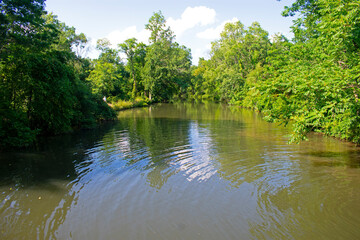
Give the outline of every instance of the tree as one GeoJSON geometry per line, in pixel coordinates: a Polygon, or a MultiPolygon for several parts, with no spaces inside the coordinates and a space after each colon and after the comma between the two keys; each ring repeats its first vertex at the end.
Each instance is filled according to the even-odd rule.
{"type": "Polygon", "coordinates": [[[172,85],[170,72],[169,69],[169,65],[171,61],[171,54],[172,42],[174,38],[173,34],[170,28],[166,28],[166,22],[164,17],[161,12],[157,12],[149,19],[149,23],[144,27],[148,30],[151,31],[151,35],[149,39],[150,45],[147,50],[146,60],[144,72],[145,72],[145,88],[149,94],[149,98],[151,101],[154,95],[156,100],[164,100],[168,99],[171,94],[172,85]]]}
{"type": "Polygon", "coordinates": [[[240,104],[245,96],[247,90],[246,81],[248,74],[252,72],[257,66],[265,64],[269,45],[268,33],[262,29],[258,22],[254,22],[247,30],[240,21],[232,23],[228,23],[224,26],[224,30],[221,32],[220,39],[212,43],[211,56],[210,60],[201,66],[203,68],[202,75],[204,83],[203,99],[218,100],[234,104],[240,104]]]}
{"type": "Polygon", "coordinates": [[[152,44],[147,48],[145,68],[144,67],[145,87],[148,91],[150,100],[153,96],[156,101],[168,101],[180,98],[184,98],[186,89],[190,80],[191,53],[189,49],[174,42],[175,37],[169,27],[166,27],[166,22],[161,12],[157,12],[149,20],[149,24],[146,25],[146,29],[151,30],[151,35],[149,41],[152,44]]]}
{"type": "Polygon", "coordinates": [[[151,33],[151,35],[149,39],[150,44],[156,43],[157,42],[166,40],[172,42],[175,36],[174,36],[172,30],[171,32],[170,27],[166,27],[166,21],[164,16],[163,16],[161,11],[157,12],[155,12],[150,18],[148,24],[145,25],[145,29],[149,30],[151,33]]]}
{"type": "Polygon", "coordinates": [[[285,41],[276,42],[272,44],[266,67],[263,71],[264,77],[253,87],[249,96],[256,107],[264,112],[269,120],[287,123],[292,120],[294,128],[293,141],[304,139],[309,131],[319,131],[327,134],[360,143],[360,120],[359,116],[360,108],[358,97],[360,92],[359,82],[360,66],[359,32],[360,24],[360,2],[356,0],[334,1],[316,0],[297,0],[290,7],[286,7],[283,16],[298,16],[292,28],[295,36],[294,40],[295,44],[290,44],[285,41]]]}
{"type": "Polygon", "coordinates": [[[110,42],[106,39],[99,39],[97,43],[97,49],[102,51],[98,59],[94,61],[94,69],[90,73],[87,79],[90,83],[92,87],[93,93],[102,96],[118,96],[123,99],[127,98],[127,84],[125,78],[124,79],[125,71],[124,66],[119,55],[119,51],[111,48],[110,42]]]}
{"type": "Polygon", "coordinates": [[[127,66],[129,67],[130,73],[133,79],[132,98],[133,99],[135,99],[137,92],[137,78],[140,74],[138,73],[142,70],[138,69],[144,67],[145,61],[146,52],[145,48],[146,48],[145,44],[141,43],[137,43],[137,42],[136,38],[130,38],[132,39],[127,39],[124,43],[120,44],[119,45],[121,51],[126,54],[127,58],[127,66]]]}

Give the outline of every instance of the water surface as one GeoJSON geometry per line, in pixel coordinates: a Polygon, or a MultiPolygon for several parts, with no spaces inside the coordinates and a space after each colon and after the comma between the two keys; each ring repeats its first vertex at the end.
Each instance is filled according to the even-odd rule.
{"type": "Polygon", "coordinates": [[[150,107],[119,112],[119,121],[103,125],[97,129],[77,132],[73,134],[49,139],[40,144],[37,151],[17,152],[0,154],[0,239],[360,239],[360,152],[354,145],[315,134],[311,135],[309,141],[296,145],[287,144],[290,132],[288,128],[264,122],[258,114],[252,111],[215,104],[158,104],[150,107]]]}

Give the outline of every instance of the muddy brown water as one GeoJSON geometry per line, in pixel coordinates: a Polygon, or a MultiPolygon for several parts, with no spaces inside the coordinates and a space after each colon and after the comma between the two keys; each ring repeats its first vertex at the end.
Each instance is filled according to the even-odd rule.
{"type": "Polygon", "coordinates": [[[360,239],[360,150],[352,144],[315,134],[310,135],[309,141],[296,145],[287,144],[291,129],[263,121],[260,115],[252,111],[215,104],[160,104],[145,108],[127,110],[119,113],[119,120],[93,130],[79,131],[74,134],[46,139],[36,151],[0,153],[0,239],[308,239],[360,239]]]}

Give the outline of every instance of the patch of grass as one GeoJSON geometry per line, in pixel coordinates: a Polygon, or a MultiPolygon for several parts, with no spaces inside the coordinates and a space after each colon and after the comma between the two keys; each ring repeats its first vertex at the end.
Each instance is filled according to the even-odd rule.
{"type": "Polygon", "coordinates": [[[143,107],[148,105],[149,101],[146,99],[139,97],[136,98],[136,99],[132,101],[128,101],[122,100],[114,101],[108,105],[116,111],[138,107],[143,107]]]}

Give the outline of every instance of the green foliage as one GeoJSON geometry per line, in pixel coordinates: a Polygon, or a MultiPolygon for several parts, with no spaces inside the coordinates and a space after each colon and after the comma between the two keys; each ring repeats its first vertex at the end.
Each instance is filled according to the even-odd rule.
{"type": "Polygon", "coordinates": [[[124,65],[119,56],[119,51],[111,48],[110,42],[106,39],[98,39],[97,49],[102,51],[98,59],[93,61],[93,69],[91,70],[87,79],[92,88],[93,93],[99,97],[120,96],[124,99],[129,99],[129,94],[128,94],[130,87],[128,83],[127,74],[124,65]]]}
{"type": "Polygon", "coordinates": [[[25,113],[16,111],[7,108],[7,104],[1,104],[0,109],[0,139],[3,139],[0,143],[0,149],[8,147],[28,146],[32,144],[36,139],[37,131],[30,129],[28,120],[25,113]]]}
{"type": "Polygon", "coordinates": [[[37,0],[25,1],[6,0],[0,2],[0,32],[1,36],[0,47],[0,126],[0,148],[29,146],[34,143],[37,134],[58,134],[69,131],[75,126],[79,127],[104,118],[112,118],[116,115],[101,99],[91,94],[91,90],[84,81],[90,66],[88,60],[81,58],[82,50],[86,48],[86,35],[75,33],[75,29],[69,27],[57,20],[56,16],[51,14],[47,15],[44,9],[44,1],[37,0]]]}
{"type": "Polygon", "coordinates": [[[132,99],[135,99],[136,96],[138,91],[138,83],[141,78],[141,71],[143,67],[144,69],[145,63],[146,49],[146,45],[142,43],[137,43],[137,40],[134,38],[132,38],[127,40],[123,43],[119,45],[121,51],[126,54],[128,63],[127,66],[131,76],[132,76],[133,86],[131,96],[132,99]]]}
{"type": "MultiPolygon", "coordinates": [[[[239,20],[238,22],[226,24],[219,40],[212,43],[211,59],[205,62],[203,60],[200,65],[203,85],[202,99],[216,100],[227,102],[233,104],[240,104],[244,97],[244,92],[247,75],[254,70],[258,64],[265,64],[268,50],[270,43],[268,39],[268,33],[261,28],[259,24],[255,22],[247,30],[239,20]]],[[[200,78],[198,73],[196,78],[200,78]]]]}
{"type": "Polygon", "coordinates": [[[187,96],[187,89],[190,84],[191,72],[190,74],[191,60],[191,54],[189,49],[174,42],[175,37],[170,29],[166,25],[165,19],[161,12],[157,12],[149,19],[149,23],[145,25],[146,29],[150,31],[151,35],[149,39],[150,44],[148,47],[143,43],[139,43],[135,38],[127,39],[123,43],[119,44],[117,49],[111,48],[110,42],[106,39],[100,39],[97,45],[97,49],[101,51],[99,58],[93,61],[93,67],[86,79],[92,88],[93,93],[99,96],[104,96],[113,104],[113,108],[118,110],[123,108],[123,106],[138,106],[133,104],[135,99],[140,98],[147,99],[151,102],[170,101],[184,100],[187,96]],[[125,64],[122,60],[119,55],[121,53],[125,54],[126,58],[125,64]]]}
{"type": "Polygon", "coordinates": [[[16,0],[2,0],[0,4],[0,124],[1,148],[12,146],[28,146],[34,142],[37,134],[57,134],[69,131],[74,127],[92,127],[99,121],[115,118],[115,110],[146,105],[151,102],[191,100],[198,101],[222,101],[230,104],[253,108],[264,113],[266,120],[287,124],[292,122],[294,133],[291,141],[296,142],[305,139],[308,131],[317,131],[340,138],[360,143],[359,95],[360,91],[360,0],[331,1],[321,0],[297,0],[283,11],[283,16],[297,16],[292,29],[295,37],[291,42],[280,34],[271,37],[257,22],[246,28],[240,21],[226,24],[220,38],[213,42],[209,60],[200,59],[198,66],[191,66],[191,53],[189,49],[176,43],[174,35],[161,12],[154,13],[144,27],[151,32],[148,46],[132,38],[112,49],[108,39],[99,39],[97,49],[101,52],[98,59],[90,60],[83,57],[86,53],[88,40],[84,34],[77,34],[74,28],[66,26],[52,14],[45,14],[43,0],[20,1],[16,0]],[[120,58],[120,52],[126,55],[126,61],[120,58]],[[109,104],[102,100],[104,96],[108,99],[109,104]]]}
{"type": "Polygon", "coordinates": [[[148,42],[152,43],[148,46],[142,43],[138,43],[135,38],[127,39],[125,42],[118,45],[118,49],[112,49],[108,40],[102,39],[98,41],[97,49],[101,51],[99,58],[93,62],[94,68],[91,70],[87,80],[92,87],[94,94],[118,99],[118,102],[125,102],[132,101],[138,97],[147,98],[151,101],[169,101],[187,98],[186,91],[190,81],[191,54],[189,49],[174,42],[174,36],[170,28],[166,27],[166,22],[164,17],[159,11],[151,17],[145,28],[152,32],[148,42]],[[125,54],[126,58],[126,65],[119,56],[120,52],[125,54]]]}
{"type": "Polygon", "coordinates": [[[161,41],[167,41],[172,42],[175,36],[174,37],[173,33],[169,27],[166,27],[166,21],[161,11],[157,12],[155,12],[150,18],[148,24],[145,25],[145,29],[149,30],[151,34],[149,41],[152,44],[161,41]]]}
{"type": "Polygon", "coordinates": [[[153,15],[146,26],[146,29],[151,31],[151,36],[149,40],[152,44],[148,46],[145,60],[144,73],[144,82],[145,90],[148,91],[148,96],[150,100],[161,101],[168,101],[174,98],[183,98],[190,78],[191,56],[190,49],[173,42],[174,38],[173,32],[168,28],[166,28],[164,16],[159,12],[153,15]]]}
{"type": "Polygon", "coordinates": [[[270,42],[266,33],[256,22],[246,30],[240,22],[227,24],[221,34],[221,38],[212,45],[211,59],[207,61],[201,61],[198,67],[193,69],[193,79],[191,89],[191,98],[200,99],[199,94],[205,98],[216,99],[234,104],[253,108],[263,112],[267,120],[287,124],[291,122],[293,126],[293,136],[290,142],[297,142],[306,138],[306,134],[310,131],[317,131],[340,138],[360,143],[359,95],[360,61],[360,1],[356,0],[336,1],[316,0],[312,1],[297,0],[290,7],[286,7],[283,16],[299,16],[292,27],[295,37],[291,42],[281,35],[275,35],[270,42]],[[200,88],[199,83],[205,88],[200,88]]]}
{"type": "Polygon", "coordinates": [[[295,44],[290,45],[285,41],[273,45],[275,48],[269,58],[269,62],[266,68],[266,76],[249,92],[247,104],[265,112],[268,119],[286,123],[292,120],[294,127],[294,133],[291,141],[296,142],[303,139],[309,131],[319,131],[329,135],[359,143],[359,105],[358,101],[359,87],[359,67],[360,53],[358,45],[359,37],[358,33],[359,25],[359,1],[348,1],[334,2],[320,0],[318,1],[296,1],[293,6],[284,10],[284,15],[292,15],[300,10],[300,17],[296,22],[293,28],[295,35],[295,44]],[[282,53],[282,58],[278,59],[279,53],[282,53]]]}

